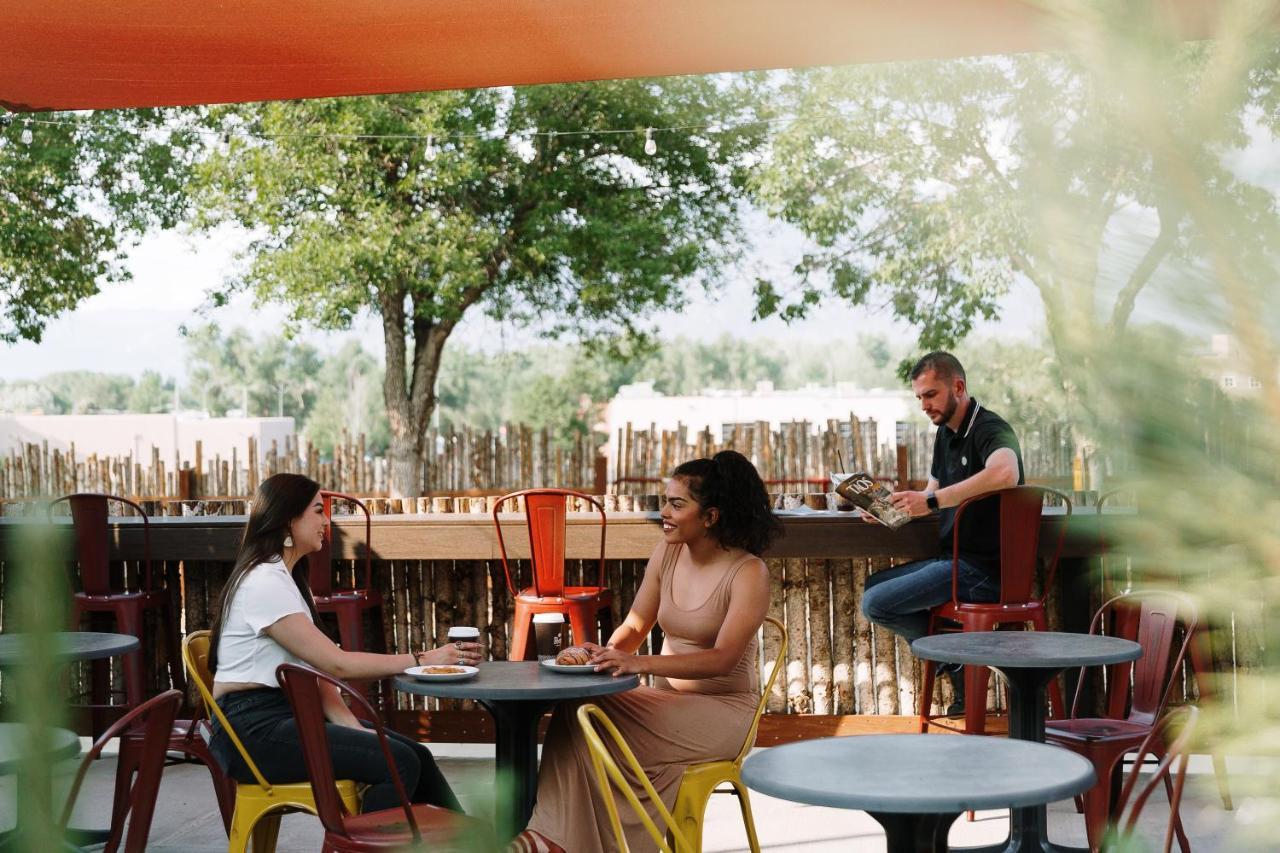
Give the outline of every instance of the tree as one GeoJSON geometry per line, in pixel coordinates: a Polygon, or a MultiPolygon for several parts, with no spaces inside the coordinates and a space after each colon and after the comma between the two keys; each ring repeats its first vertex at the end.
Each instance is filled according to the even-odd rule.
{"type": "Polygon", "coordinates": [[[41,381],[53,394],[60,412],[71,414],[82,414],[100,412],[118,412],[126,410],[128,397],[134,385],[134,380],[127,375],[97,373],[90,371],[79,370],[52,373],[42,377],[41,381]]]}
{"type": "Polygon", "coordinates": [[[47,320],[96,293],[103,284],[130,278],[122,263],[128,241],[148,228],[173,226],[184,207],[184,185],[190,139],[182,130],[169,130],[160,111],[104,111],[87,116],[60,112],[22,120],[0,112],[0,342],[40,341],[47,320]]]}
{"type": "MultiPolygon", "coordinates": [[[[1251,126],[1274,85],[1274,58],[1263,66],[1272,69],[1272,82],[1219,113],[1217,126],[1202,127],[1196,102],[1222,68],[1208,45],[1178,46],[1163,55],[1161,93],[1108,86],[1095,73],[1103,59],[1086,55],[1031,55],[824,69],[797,73],[782,89],[783,108],[799,116],[773,140],[771,163],[758,173],[755,190],[768,211],[800,228],[813,242],[796,266],[800,284],[789,291],[765,280],[757,284],[761,313],[801,318],[829,293],[857,304],[881,304],[918,327],[921,350],[952,346],[980,320],[995,317],[999,298],[1019,283],[1035,286],[1045,306],[1050,338],[1060,359],[1074,349],[1072,334],[1123,336],[1141,293],[1176,261],[1186,266],[1202,253],[1205,234],[1175,190],[1170,164],[1156,147],[1141,144],[1139,116],[1159,111],[1179,138],[1197,140],[1193,156],[1215,205],[1235,213],[1221,221],[1238,227],[1229,237],[1245,257],[1263,255],[1274,236],[1275,195],[1237,175],[1226,155],[1248,143],[1251,126]]],[[[1149,47],[1135,36],[1109,62],[1149,47]]]]}
{"type": "Polygon", "coordinates": [[[344,431],[351,436],[364,435],[367,453],[385,454],[389,439],[385,409],[381,403],[382,370],[373,357],[355,341],[348,341],[334,354],[326,358],[317,378],[314,404],[307,415],[303,429],[308,439],[320,449],[329,450],[342,441],[344,431]]]}
{"type": "Polygon", "coordinates": [[[224,334],[215,323],[184,331],[187,338],[189,371],[188,388],[204,410],[217,416],[225,416],[229,410],[238,409],[245,417],[292,416],[300,426],[305,422],[318,390],[317,379],[323,360],[315,348],[307,344],[289,341],[281,334],[265,334],[255,341],[243,327],[224,334]]]}
{"type": "Polygon", "coordinates": [[[228,286],[291,305],[293,322],[340,329],[364,309],[381,316],[387,353],[383,395],[390,429],[389,486],[395,495],[420,493],[426,428],[437,403],[436,387],[446,342],[463,317],[475,309],[552,336],[570,331],[583,338],[640,334],[647,311],[678,307],[691,281],[707,285],[737,250],[740,228],[737,205],[747,159],[761,144],[765,125],[754,122],[756,98],[751,79],[692,77],[237,106],[210,110],[208,123],[229,135],[203,159],[195,191],[199,228],[233,220],[255,233],[244,272],[228,286]],[[645,128],[687,128],[653,135],[657,151],[645,155],[645,128]],[[698,130],[723,121],[723,129],[698,130]]]}
{"type": "Polygon", "coordinates": [[[157,371],[146,370],[133,384],[127,395],[125,405],[127,411],[143,413],[157,413],[169,411],[172,406],[174,383],[172,379],[165,379],[157,371]]]}

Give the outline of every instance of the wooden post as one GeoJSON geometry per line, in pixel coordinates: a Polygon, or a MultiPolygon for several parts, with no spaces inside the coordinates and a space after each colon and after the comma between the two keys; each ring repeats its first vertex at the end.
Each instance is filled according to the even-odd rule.
{"type": "Polygon", "coordinates": [[[810,713],[812,706],[812,698],[809,692],[807,672],[808,646],[806,632],[806,594],[807,580],[804,570],[804,560],[788,559],[784,561],[784,591],[789,649],[786,667],[787,683],[787,708],[792,713],[810,713]]]}

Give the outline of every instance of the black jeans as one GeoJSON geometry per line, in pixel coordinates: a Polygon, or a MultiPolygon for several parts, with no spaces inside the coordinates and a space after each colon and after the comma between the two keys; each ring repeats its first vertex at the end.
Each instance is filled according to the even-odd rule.
{"type": "MultiPolygon", "coordinates": [[[[279,688],[264,687],[227,694],[217,702],[266,781],[278,784],[303,782],[309,779],[296,724],[287,698],[279,688]]],[[[368,812],[401,806],[392,777],[375,733],[329,723],[325,725],[335,777],[370,785],[363,798],[362,810],[368,812]]],[[[459,802],[426,747],[398,733],[387,731],[390,750],[399,776],[411,802],[431,804],[462,812],[459,802]]],[[[254,776],[229,737],[215,719],[210,747],[225,772],[239,782],[256,783],[254,776]]]]}

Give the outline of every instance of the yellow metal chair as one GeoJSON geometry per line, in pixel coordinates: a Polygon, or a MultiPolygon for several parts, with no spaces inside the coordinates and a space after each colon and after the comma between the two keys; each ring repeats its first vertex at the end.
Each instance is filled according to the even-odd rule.
{"type": "Polygon", "coordinates": [[[677,826],[672,814],[668,811],[623,737],[600,707],[591,702],[578,707],[577,718],[588,744],[597,784],[601,793],[619,849],[625,853],[629,851],[612,790],[618,789],[638,816],[661,853],[693,853],[694,849],[677,826]],[[597,726],[604,730],[627,765],[630,776],[639,782],[646,796],[656,805],[665,827],[665,832],[654,823],[599,732],[597,726]]]}
{"type": "MultiPolygon", "coordinates": [[[[207,708],[227,733],[256,780],[257,784],[237,783],[234,809],[229,834],[229,853],[246,853],[252,838],[254,853],[274,853],[281,815],[295,811],[317,813],[310,781],[287,784],[271,784],[266,781],[212,696],[212,676],[208,668],[210,632],[206,630],[189,633],[182,642],[182,657],[190,678],[196,685],[207,708]]],[[[338,794],[351,814],[359,813],[359,800],[356,783],[350,780],[337,781],[338,794]]]]}
{"type": "Polygon", "coordinates": [[[779,620],[769,617],[764,622],[778,631],[781,640],[778,654],[766,681],[762,684],[761,695],[753,720],[741,749],[735,759],[700,763],[689,766],[684,773],[673,810],[676,822],[685,836],[693,842],[693,850],[701,853],[702,828],[706,806],[712,793],[732,794],[738,797],[750,850],[754,853],[760,852],[747,789],[741,778],[742,763],[755,743],[759,722],[765,708],[769,694],[786,660],[788,645],[785,627],[779,620]],[[723,783],[728,783],[731,787],[717,790],[723,783]]]}

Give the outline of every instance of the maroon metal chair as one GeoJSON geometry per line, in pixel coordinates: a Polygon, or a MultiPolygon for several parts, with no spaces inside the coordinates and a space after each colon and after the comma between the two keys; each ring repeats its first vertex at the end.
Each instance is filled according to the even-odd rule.
{"type": "Polygon", "coordinates": [[[367,507],[359,498],[332,491],[320,491],[326,523],[323,547],[308,557],[309,569],[308,581],[317,610],[321,613],[333,613],[337,618],[340,644],[348,651],[365,651],[363,617],[366,611],[372,610],[377,620],[377,636],[382,637],[381,609],[383,600],[380,590],[373,585],[371,558],[371,517],[367,507]],[[363,559],[363,572],[356,575],[352,587],[335,587],[333,567],[333,529],[332,525],[333,505],[335,500],[346,501],[358,508],[365,517],[365,545],[363,559]]]}
{"type": "MultiPolygon", "coordinates": [[[[124,853],[143,853],[146,848],[166,754],[167,739],[184,696],[179,690],[170,689],[140,704],[107,728],[82,759],[76,776],[70,789],[61,819],[61,827],[64,834],[84,778],[90,766],[110,740],[128,730],[135,729],[142,732],[143,746],[135,780],[124,793],[124,808],[121,819],[128,817],[128,833],[124,840],[124,853]]],[[[107,850],[114,851],[117,842],[108,844],[107,850]]]]}
{"type": "MultiPolygon", "coordinates": [[[[1199,704],[1214,703],[1217,692],[1215,681],[1216,670],[1213,661],[1212,629],[1207,616],[1197,623],[1188,645],[1188,658],[1196,684],[1199,704]]],[[[1116,595],[1130,590],[1129,579],[1126,575],[1122,582],[1113,562],[1119,563],[1121,558],[1112,559],[1112,550],[1104,529],[1103,508],[1124,491],[1117,488],[1104,494],[1097,501],[1096,510],[1099,520],[1099,542],[1097,547],[1101,568],[1102,601],[1107,601],[1116,595]]],[[[1225,758],[1219,750],[1213,750],[1210,754],[1220,796],[1224,809],[1232,811],[1233,807],[1225,758]]],[[[1119,716],[1124,709],[1109,711],[1109,716],[1119,716]]]]}
{"type": "Polygon", "coordinates": [[[1147,801],[1158,785],[1163,784],[1169,794],[1170,807],[1162,853],[1170,853],[1175,833],[1181,833],[1179,812],[1190,756],[1190,745],[1198,720],[1199,710],[1193,706],[1185,706],[1165,715],[1139,747],[1135,762],[1118,797],[1117,818],[1110,833],[1100,846],[1105,851],[1113,846],[1126,850],[1135,849],[1126,841],[1132,836],[1147,801]],[[1150,779],[1140,785],[1143,768],[1148,758],[1158,758],[1155,769],[1150,779]]]}
{"type": "MultiPolygon", "coordinates": [[[[1183,663],[1198,622],[1195,604],[1183,594],[1164,591],[1124,593],[1103,604],[1092,620],[1089,633],[1103,633],[1136,641],[1144,649],[1139,660],[1105,667],[1107,717],[1079,717],[1079,704],[1085,677],[1082,669],[1069,718],[1046,723],[1046,742],[1075,751],[1094,765],[1098,783],[1082,796],[1087,833],[1092,848],[1098,849],[1109,820],[1118,813],[1116,799],[1123,758],[1149,740],[1168,702],[1175,681],[1173,677],[1183,663]],[[1175,638],[1180,621],[1185,631],[1182,641],[1175,650],[1175,638]]],[[[1190,848],[1175,809],[1173,827],[1184,853],[1190,848]]],[[[1152,740],[1151,749],[1160,755],[1163,746],[1152,740]]]]}
{"type": "MultiPolygon", "coordinates": [[[[1070,497],[1054,489],[1023,485],[971,497],[957,506],[953,528],[953,599],[933,609],[930,615],[929,634],[945,631],[988,631],[1000,628],[1023,628],[1029,624],[1035,630],[1048,630],[1045,600],[1052,587],[1072,508],[1070,497]],[[959,595],[960,532],[965,512],[978,501],[997,499],[1000,524],[1000,598],[994,603],[961,602],[959,595]],[[1053,495],[1062,501],[1066,510],[1039,597],[1034,594],[1045,495],[1053,495]],[[958,629],[945,627],[943,619],[961,623],[958,629]]],[[[986,699],[991,670],[984,666],[965,665],[964,672],[966,702],[964,732],[984,734],[986,722],[986,699]]],[[[934,667],[926,665],[922,669],[922,683],[919,701],[920,730],[925,733],[936,718],[930,713],[935,675],[934,667]]],[[[1056,680],[1049,684],[1050,702],[1054,717],[1063,717],[1063,703],[1060,688],[1056,680]]]]}
{"type": "Polygon", "coordinates": [[[176,614],[170,604],[169,591],[157,585],[152,571],[149,517],[141,506],[126,498],[106,494],[78,493],[57,498],[49,506],[50,519],[57,504],[67,501],[71,512],[82,589],[72,595],[72,626],[78,630],[84,614],[107,614],[114,617],[117,632],[137,636],[142,643],[141,648],[122,657],[125,701],[121,706],[109,704],[109,660],[96,661],[91,664],[91,703],[85,706],[93,716],[93,731],[99,731],[109,711],[116,707],[126,709],[140,705],[146,698],[144,651],[148,647],[143,636],[144,615],[148,610],[157,614],[172,686],[185,693],[186,683],[179,652],[179,640],[176,614]],[[112,580],[109,556],[108,501],[115,501],[133,508],[143,521],[143,570],[138,588],[130,590],[112,580]]]}
{"type": "Polygon", "coordinates": [[[570,624],[575,645],[586,641],[599,642],[601,634],[612,634],[612,591],[605,586],[605,540],[607,519],[603,505],[594,497],[574,490],[553,488],[540,488],[513,492],[498,498],[493,507],[492,514],[508,589],[515,603],[509,659],[524,660],[536,656],[536,649],[529,639],[534,614],[556,612],[565,614],[570,624]],[[600,552],[596,586],[567,586],[565,582],[565,548],[568,500],[572,497],[586,501],[598,512],[600,519],[600,552]],[[504,504],[523,497],[528,530],[534,585],[518,591],[511,575],[499,514],[504,504]]]}
{"type": "MultiPolygon", "coordinates": [[[[208,746],[209,722],[202,698],[197,692],[194,712],[191,719],[175,719],[171,725],[167,753],[181,753],[186,760],[204,764],[209,771],[224,828],[229,834],[236,796],[236,782],[225,774],[208,746]]],[[[146,732],[136,727],[123,732],[120,739],[110,836],[103,853],[111,853],[116,850],[120,840],[128,807],[127,793],[134,777],[138,773],[146,753],[146,732]]]]}
{"type": "Polygon", "coordinates": [[[318,815],[325,830],[322,853],[357,853],[424,848],[436,851],[496,849],[496,844],[485,843],[492,831],[482,822],[438,806],[410,803],[395,767],[384,728],[363,696],[342,681],[307,667],[283,663],[277,670],[277,678],[292,706],[318,815]],[[401,803],[400,807],[354,815],[347,811],[338,795],[328,743],[320,688],[321,682],[333,685],[352,702],[357,716],[367,715],[373,726],[401,803]]]}

